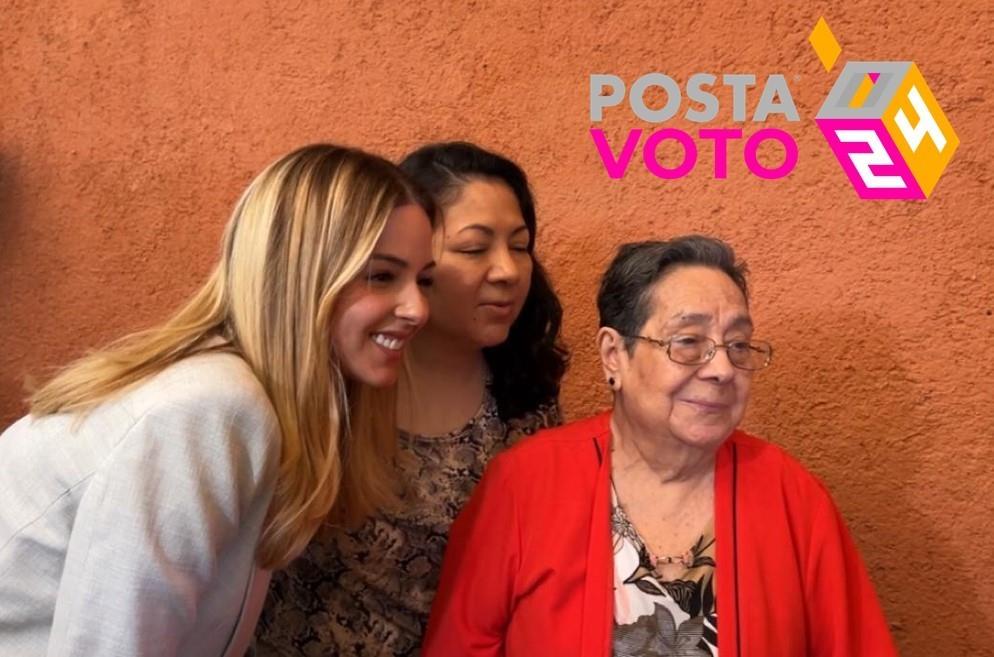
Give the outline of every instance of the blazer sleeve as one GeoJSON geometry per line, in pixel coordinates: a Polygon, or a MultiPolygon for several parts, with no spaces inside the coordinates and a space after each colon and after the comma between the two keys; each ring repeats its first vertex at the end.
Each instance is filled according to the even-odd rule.
{"type": "Polygon", "coordinates": [[[423,657],[499,657],[504,655],[505,633],[513,610],[516,591],[515,583],[520,564],[521,545],[519,515],[516,510],[513,485],[506,472],[507,459],[502,455],[492,461],[470,499],[451,528],[439,586],[432,608],[429,624],[422,650],[423,657]]]}
{"type": "Polygon", "coordinates": [[[809,654],[813,657],[896,657],[897,653],[878,599],[864,564],[841,515],[829,495],[820,482],[815,482],[817,489],[812,497],[812,520],[804,570],[807,622],[809,630],[809,654]]]}
{"type": "MultiPolygon", "coordinates": [[[[259,503],[269,506],[280,450],[275,416],[264,395],[226,390],[207,395],[165,395],[136,421],[92,479],[77,511],[56,602],[48,657],[175,656],[198,617],[205,592],[212,586],[244,587],[244,581],[219,581],[219,563],[249,540],[253,556],[259,528],[241,526],[250,508],[258,518],[259,503]]],[[[221,628],[217,631],[229,634],[233,628],[221,628]]]]}

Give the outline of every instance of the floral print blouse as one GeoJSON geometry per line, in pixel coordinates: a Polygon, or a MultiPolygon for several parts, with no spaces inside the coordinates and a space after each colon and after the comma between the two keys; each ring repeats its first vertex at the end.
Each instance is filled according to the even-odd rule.
{"type": "Polygon", "coordinates": [[[470,495],[490,459],[520,437],[562,422],[558,405],[554,403],[506,423],[499,418],[496,403],[488,390],[479,411],[464,427],[441,437],[400,434],[402,457],[398,468],[407,488],[402,498],[403,508],[393,515],[374,517],[357,530],[316,537],[301,556],[285,570],[274,574],[267,601],[257,628],[255,654],[259,657],[308,655],[362,657],[418,655],[439,576],[450,525],[470,495]]]}
{"type": "Polygon", "coordinates": [[[678,579],[665,580],[656,573],[650,552],[618,502],[616,494],[612,489],[612,531],[614,555],[614,626],[613,639],[614,657],[717,657],[717,615],[715,591],[715,541],[712,522],[691,549],[692,565],[678,579]]]}

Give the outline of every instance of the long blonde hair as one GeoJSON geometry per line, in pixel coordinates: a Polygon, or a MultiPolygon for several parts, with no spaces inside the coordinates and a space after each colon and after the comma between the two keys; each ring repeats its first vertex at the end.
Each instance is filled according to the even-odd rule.
{"type": "Polygon", "coordinates": [[[396,452],[395,389],[375,389],[346,379],[330,346],[331,323],[336,301],[345,286],[362,273],[394,207],[417,202],[434,219],[431,201],[414,189],[396,167],[382,158],[349,148],[319,143],[296,150],[267,167],[249,186],[237,204],[225,231],[221,260],[199,291],[165,324],[124,338],[73,363],[31,396],[31,414],[39,416],[63,412],[82,413],[182,359],[219,348],[237,353],[248,363],[266,391],[279,420],[282,442],[278,481],[256,557],[264,568],[282,568],[306,545],[323,522],[353,526],[374,510],[395,502],[392,465],[396,452]]]}

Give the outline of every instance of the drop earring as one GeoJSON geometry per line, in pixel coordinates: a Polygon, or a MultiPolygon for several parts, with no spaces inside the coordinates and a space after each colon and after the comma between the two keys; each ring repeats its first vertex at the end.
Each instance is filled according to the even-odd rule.
{"type": "Polygon", "coordinates": [[[607,383],[608,381],[609,386],[613,388],[614,387],[615,381],[614,377],[609,377],[607,383]]]}

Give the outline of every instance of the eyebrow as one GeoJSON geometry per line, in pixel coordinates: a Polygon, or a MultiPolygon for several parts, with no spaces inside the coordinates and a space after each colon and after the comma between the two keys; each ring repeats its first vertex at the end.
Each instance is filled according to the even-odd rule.
{"type": "MultiPolygon", "coordinates": [[[[678,327],[689,325],[711,323],[713,320],[713,316],[706,313],[684,313],[678,312],[669,318],[667,324],[674,324],[678,327]]],[[[753,328],[753,323],[751,319],[748,315],[738,315],[731,323],[728,328],[753,328]]]]}
{"type": "MultiPolygon", "coordinates": [[[[492,238],[495,234],[495,232],[491,227],[480,224],[472,224],[462,228],[457,234],[470,230],[477,230],[485,233],[492,238]]],[[[513,236],[521,231],[528,231],[527,225],[521,224],[512,233],[513,236]]]]}
{"type": "Polygon", "coordinates": [[[409,266],[408,262],[398,257],[392,255],[382,254],[372,254],[370,260],[375,260],[386,261],[399,266],[405,268],[409,266]]]}
{"type": "MultiPolygon", "coordinates": [[[[410,266],[408,262],[399,257],[387,254],[372,254],[370,259],[373,260],[385,261],[394,264],[403,268],[406,268],[410,266]]],[[[432,260],[422,267],[421,271],[423,271],[434,268],[436,266],[436,262],[432,260]]]]}

